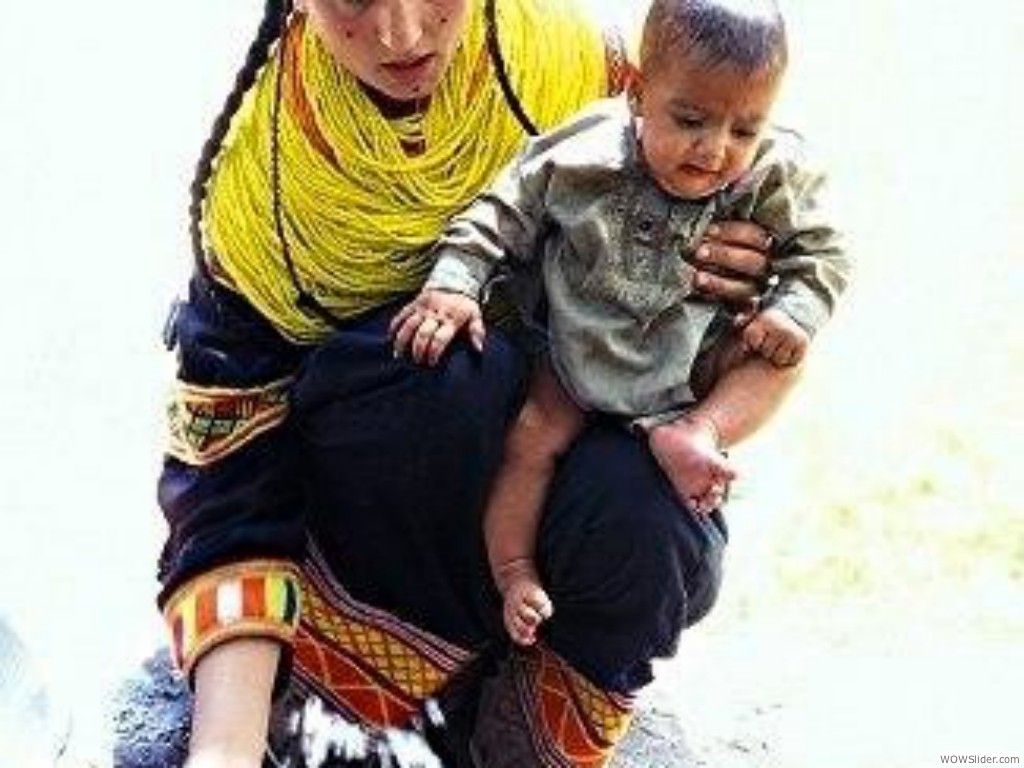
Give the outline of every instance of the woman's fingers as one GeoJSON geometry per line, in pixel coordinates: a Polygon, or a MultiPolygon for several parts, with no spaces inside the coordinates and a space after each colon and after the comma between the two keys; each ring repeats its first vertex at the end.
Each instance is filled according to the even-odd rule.
{"type": "Polygon", "coordinates": [[[703,265],[707,265],[714,269],[718,269],[757,279],[761,278],[766,274],[768,265],[768,257],[765,253],[755,248],[713,241],[704,241],[698,248],[696,252],[697,265],[698,269],[703,265]]]}
{"type": "Polygon", "coordinates": [[[695,280],[696,288],[700,293],[731,304],[738,304],[751,301],[759,292],[759,288],[755,283],[738,279],[729,278],[703,271],[698,271],[695,280]]]}
{"type": "Polygon", "coordinates": [[[695,286],[700,293],[734,305],[751,302],[761,291],[761,285],[768,272],[771,237],[767,230],[751,222],[733,221],[716,223],[709,228],[705,238],[696,251],[696,266],[695,286]]]}
{"type": "Polygon", "coordinates": [[[763,252],[770,250],[772,239],[771,233],[763,227],[751,221],[738,221],[723,221],[712,224],[707,231],[708,238],[719,242],[763,252]]]}

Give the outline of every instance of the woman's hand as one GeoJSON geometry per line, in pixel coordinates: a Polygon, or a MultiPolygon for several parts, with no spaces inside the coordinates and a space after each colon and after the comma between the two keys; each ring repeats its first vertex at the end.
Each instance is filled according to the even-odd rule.
{"type": "Polygon", "coordinates": [[[486,333],[478,300],[463,294],[436,289],[424,289],[414,300],[400,310],[390,323],[389,332],[394,341],[394,350],[396,357],[404,354],[408,348],[414,362],[435,365],[451,341],[462,328],[466,328],[473,346],[478,351],[482,351],[486,333]]]}
{"type": "Polygon", "coordinates": [[[747,221],[722,221],[711,225],[696,252],[696,265],[695,286],[698,292],[706,297],[724,302],[741,311],[739,322],[744,323],[749,319],[763,290],[768,271],[769,253],[772,242],[771,234],[760,225],[747,221]]]}

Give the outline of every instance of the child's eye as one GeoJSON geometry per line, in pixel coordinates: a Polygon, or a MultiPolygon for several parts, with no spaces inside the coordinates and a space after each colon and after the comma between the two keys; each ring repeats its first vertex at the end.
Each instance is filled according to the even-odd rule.
{"type": "Polygon", "coordinates": [[[698,116],[690,115],[681,115],[677,114],[672,116],[677,126],[685,130],[694,130],[702,128],[704,125],[704,119],[698,116]]]}
{"type": "Polygon", "coordinates": [[[732,132],[736,138],[742,141],[750,141],[756,138],[758,134],[757,129],[747,128],[735,128],[732,132]]]}

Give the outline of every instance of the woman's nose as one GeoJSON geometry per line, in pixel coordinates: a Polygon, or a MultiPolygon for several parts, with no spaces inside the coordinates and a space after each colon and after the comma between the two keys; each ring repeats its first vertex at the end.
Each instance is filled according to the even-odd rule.
{"type": "Polygon", "coordinates": [[[378,37],[382,45],[392,53],[401,54],[414,52],[423,35],[422,0],[390,0],[383,3],[377,29],[378,37]]]}

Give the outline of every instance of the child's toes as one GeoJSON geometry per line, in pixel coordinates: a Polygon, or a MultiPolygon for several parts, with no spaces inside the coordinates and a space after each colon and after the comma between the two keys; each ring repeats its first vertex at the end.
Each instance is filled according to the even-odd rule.
{"type": "Polygon", "coordinates": [[[526,605],[535,612],[541,621],[550,618],[553,614],[553,606],[547,594],[542,589],[538,589],[525,596],[524,601],[526,605]]]}
{"type": "Polygon", "coordinates": [[[508,628],[510,635],[515,642],[521,645],[532,645],[535,641],[535,629],[517,616],[508,628]]]}
{"type": "Polygon", "coordinates": [[[532,629],[537,627],[544,619],[540,612],[528,605],[522,604],[517,613],[517,618],[526,626],[532,629]]]}

